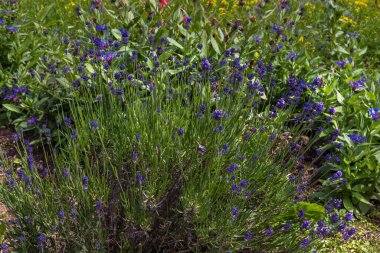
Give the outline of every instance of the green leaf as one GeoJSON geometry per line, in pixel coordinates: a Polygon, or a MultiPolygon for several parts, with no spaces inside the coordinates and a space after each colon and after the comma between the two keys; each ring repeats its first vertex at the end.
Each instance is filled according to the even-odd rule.
{"type": "Polygon", "coordinates": [[[95,72],[95,71],[92,65],[88,63],[86,63],[85,66],[86,68],[91,74],[95,72]]]}
{"type": "Polygon", "coordinates": [[[212,46],[217,54],[219,55],[221,54],[220,51],[218,44],[214,38],[215,37],[211,36],[211,40],[210,38],[212,46]]]}
{"type": "Polygon", "coordinates": [[[371,205],[372,205],[361,193],[357,192],[354,192],[352,193],[353,197],[354,197],[361,202],[371,205]]]}
{"type": "Polygon", "coordinates": [[[367,51],[368,48],[366,46],[365,48],[360,50],[358,54],[360,56],[364,55],[367,51]]]}
{"type": "Polygon", "coordinates": [[[352,202],[348,196],[345,196],[343,199],[343,203],[345,208],[349,211],[352,212],[354,209],[352,202]]]}
{"type": "Polygon", "coordinates": [[[343,46],[337,45],[337,47],[338,51],[344,54],[350,55],[349,54],[349,52],[342,47],[343,46]]]}
{"type": "Polygon", "coordinates": [[[343,104],[344,102],[344,97],[340,94],[341,93],[337,91],[337,99],[340,104],[343,104]]]}
{"type": "Polygon", "coordinates": [[[122,36],[120,31],[117,29],[112,29],[111,31],[113,36],[118,40],[121,40],[122,36]]]}
{"type": "Polygon", "coordinates": [[[169,43],[181,49],[182,51],[184,49],[182,45],[181,45],[176,41],[173,39],[169,37],[166,39],[170,42],[169,43]]]}
{"type": "Polygon", "coordinates": [[[360,202],[358,205],[359,208],[362,214],[364,215],[369,211],[371,206],[368,204],[360,202]]]}
{"type": "Polygon", "coordinates": [[[362,184],[359,184],[352,187],[353,192],[354,191],[360,192],[362,193],[366,193],[364,192],[368,191],[368,189],[369,187],[362,184]]]}
{"type": "Polygon", "coordinates": [[[7,110],[18,113],[21,113],[21,111],[18,106],[17,106],[13,104],[3,104],[3,105],[7,110]]]}

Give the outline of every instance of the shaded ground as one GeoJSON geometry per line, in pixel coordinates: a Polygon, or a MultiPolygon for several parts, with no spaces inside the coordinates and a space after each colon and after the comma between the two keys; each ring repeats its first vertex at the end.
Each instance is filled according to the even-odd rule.
{"type": "MultiPolygon", "coordinates": [[[[12,133],[9,129],[5,129],[0,126],[0,154],[4,154],[7,159],[11,159],[15,158],[17,153],[13,146],[12,133]]],[[[6,216],[6,208],[0,201],[0,212],[1,216],[6,216]]],[[[4,177],[4,171],[2,167],[0,161],[0,179],[1,181],[4,177]]]]}

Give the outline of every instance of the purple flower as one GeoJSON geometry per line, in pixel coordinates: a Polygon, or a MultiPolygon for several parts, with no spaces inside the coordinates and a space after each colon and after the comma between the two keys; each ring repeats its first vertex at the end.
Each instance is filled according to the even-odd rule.
{"type": "Polygon", "coordinates": [[[82,179],[83,190],[88,190],[88,177],[86,176],[85,175],[82,179]]]}
{"type": "MultiPolygon", "coordinates": [[[[231,188],[231,192],[234,193],[235,193],[239,194],[241,191],[241,187],[237,186],[239,185],[233,184],[232,184],[231,188]]],[[[232,180],[236,180],[233,178],[234,176],[233,174],[232,179],[232,180]]]]}
{"type": "Polygon", "coordinates": [[[220,121],[222,119],[223,115],[223,111],[221,110],[215,110],[212,117],[216,120],[220,121]]]}
{"type": "Polygon", "coordinates": [[[301,218],[304,218],[305,214],[305,211],[303,210],[299,210],[297,216],[301,218]]]}
{"type": "Polygon", "coordinates": [[[232,207],[232,214],[234,220],[237,216],[238,216],[239,212],[237,208],[238,207],[233,206],[235,207],[232,207]]]}
{"type": "Polygon", "coordinates": [[[32,126],[36,124],[37,120],[37,117],[36,116],[33,116],[29,117],[26,121],[26,122],[28,126],[32,126]]]}
{"type": "Polygon", "coordinates": [[[330,177],[330,180],[333,181],[338,180],[341,176],[342,178],[342,174],[343,175],[341,171],[338,171],[331,176],[333,177],[330,177]]]}
{"type": "Polygon", "coordinates": [[[98,129],[99,127],[99,123],[96,121],[91,121],[90,124],[92,130],[94,131],[98,129]]]}
{"type": "Polygon", "coordinates": [[[245,187],[249,185],[249,182],[247,180],[243,179],[240,181],[240,186],[243,187],[245,187]]]}
{"type": "Polygon", "coordinates": [[[67,127],[71,128],[71,125],[72,121],[70,117],[66,117],[65,116],[64,121],[67,127]]]}
{"type": "Polygon", "coordinates": [[[103,25],[98,24],[97,26],[96,24],[96,30],[102,32],[107,30],[108,29],[107,25],[103,24],[103,25]]]}
{"type": "Polygon", "coordinates": [[[329,106],[328,112],[330,115],[334,115],[336,111],[335,110],[335,109],[332,105],[330,108],[329,106]]]}
{"type": "Polygon", "coordinates": [[[350,221],[353,219],[353,213],[351,212],[347,212],[344,216],[345,220],[350,221]]]}
{"type": "Polygon", "coordinates": [[[309,246],[310,240],[307,238],[303,238],[301,241],[300,247],[303,248],[307,248],[309,246]]]}
{"type": "Polygon", "coordinates": [[[276,104],[276,107],[280,108],[284,108],[286,106],[286,102],[285,102],[284,98],[280,98],[276,104]]]}
{"type": "Polygon", "coordinates": [[[350,228],[350,229],[343,232],[342,236],[344,239],[345,240],[349,240],[351,236],[355,234],[356,232],[357,231],[353,228],[350,228]]]}
{"type": "Polygon", "coordinates": [[[7,245],[4,243],[2,243],[0,247],[2,253],[7,253],[8,252],[7,248],[8,249],[7,245]]]}
{"type": "Polygon", "coordinates": [[[338,213],[333,213],[331,217],[331,222],[333,223],[337,223],[339,221],[339,217],[338,213]]]}
{"type": "Polygon", "coordinates": [[[184,129],[183,128],[179,128],[177,132],[179,136],[183,136],[184,132],[184,129]]]}
{"type": "Polygon", "coordinates": [[[354,228],[350,228],[347,232],[350,236],[354,235],[356,233],[356,229],[354,228]]]}
{"type": "Polygon", "coordinates": [[[44,234],[40,234],[38,237],[39,244],[38,246],[41,250],[45,247],[46,243],[46,236],[44,234]]]}
{"type": "Polygon", "coordinates": [[[325,208],[325,211],[328,213],[330,213],[334,211],[333,206],[332,208],[331,204],[327,204],[325,208]]]}
{"type": "Polygon", "coordinates": [[[6,29],[10,32],[17,32],[19,28],[15,26],[7,26],[7,28],[6,29]]]}
{"type": "Polygon", "coordinates": [[[286,55],[286,60],[294,60],[297,56],[298,58],[299,53],[293,53],[289,54],[287,57],[286,55]]]}
{"type": "Polygon", "coordinates": [[[63,223],[64,217],[65,219],[64,211],[60,210],[58,213],[58,217],[60,221],[60,223],[63,223]]]}
{"type": "Polygon", "coordinates": [[[341,60],[343,61],[339,61],[335,63],[342,68],[344,68],[346,66],[347,62],[345,60],[341,60]]]}
{"type": "Polygon", "coordinates": [[[359,134],[356,132],[352,134],[348,134],[348,136],[355,144],[359,144],[367,141],[366,137],[364,136],[357,135],[359,134]]]}
{"type": "Polygon", "coordinates": [[[232,173],[238,169],[238,165],[234,163],[232,164],[227,168],[227,172],[232,173]]]}
{"type": "Polygon", "coordinates": [[[292,223],[287,222],[286,224],[285,222],[283,229],[286,231],[290,229],[292,225],[290,224],[292,223]]]}
{"type": "Polygon", "coordinates": [[[100,215],[101,214],[101,210],[103,203],[102,205],[102,201],[98,200],[97,200],[95,204],[95,209],[96,213],[100,215]]]}
{"type": "Polygon", "coordinates": [[[23,169],[19,169],[17,172],[18,177],[19,179],[23,179],[24,177],[25,172],[24,171],[23,169]]]}
{"type": "Polygon", "coordinates": [[[246,236],[245,237],[245,241],[248,241],[252,239],[253,235],[251,232],[248,232],[246,236]]]}
{"type": "Polygon", "coordinates": [[[340,199],[334,199],[333,201],[333,205],[335,209],[339,209],[340,208],[342,204],[342,200],[340,199]]]}
{"type": "Polygon", "coordinates": [[[198,146],[198,151],[203,154],[206,152],[206,147],[201,145],[198,146]]]}
{"type": "Polygon", "coordinates": [[[267,228],[265,232],[265,235],[269,236],[270,235],[274,233],[272,232],[274,232],[272,228],[267,228]]]}
{"type": "Polygon", "coordinates": [[[311,228],[311,224],[310,221],[306,220],[303,220],[302,225],[301,223],[301,228],[307,230],[309,230],[311,228]]]}
{"type": "Polygon", "coordinates": [[[77,133],[76,129],[74,129],[72,134],[71,137],[72,140],[76,139],[78,137],[78,133],[77,133]]]}
{"type": "Polygon", "coordinates": [[[363,77],[356,81],[353,81],[349,82],[349,85],[355,90],[353,91],[357,91],[365,87],[366,79],[364,76],[363,77]]]}
{"type": "Polygon", "coordinates": [[[71,215],[72,219],[76,220],[77,218],[77,214],[76,210],[71,210],[70,213],[70,217],[71,215]]]}
{"type": "Polygon", "coordinates": [[[136,177],[137,180],[140,185],[144,184],[143,183],[143,177],[141,172],[139,171],[138,170],[136,177]]]}
{"type": "Polygon", "coordinates": [[[369,111],[370,118],[371,116],[373,120],[376,121],[380,119],[380,115],[379,112],[380,108],[370,108],[369,111]]]}

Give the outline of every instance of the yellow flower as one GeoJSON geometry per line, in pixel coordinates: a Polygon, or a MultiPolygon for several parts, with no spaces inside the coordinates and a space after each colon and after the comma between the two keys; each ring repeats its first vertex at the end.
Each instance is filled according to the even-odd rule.
{"type": "Polygon", "coordinates": [[[345,16],[341,16],[339,19],[340,21],[353,24],[354,25],[356,25],[356,22],[352,20],[352,19],[345,16]]]}
{"type": "Polygon", "coordinates": [[[355,5],[364,6],[366,7],[367,6],[367,2],[368,1],[358,0],[354,2],[355,5]]]}

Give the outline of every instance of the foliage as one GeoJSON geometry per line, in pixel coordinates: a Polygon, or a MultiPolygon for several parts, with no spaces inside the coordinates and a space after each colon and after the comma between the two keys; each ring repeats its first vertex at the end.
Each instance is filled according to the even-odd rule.
{"type": "Polygon", "coordinates": [[[191,249],[197,251],[238,249],[281,250],[301,251],[321,248],[317,239],[339,231],[346,240],[356,231],[349,227],[352,217],[340,209],[342,205],[357,215],[364,214],[379,201],[379,84],[376,39],[369,36],[374,26],[365,29],[359,21],[364,12],[347,13],[344,8],[333,1],[245,1],[161,1],[94,1],[90,3],[52,3],[23,1],[19,3],[1,2],[9,12],[2,12],[0,27],[6,34],[0,40],[0,48],[5,60],[1,64],[0,121],[15,126],[21,161],[2,163],[7,172],[7,180],[0,190],[2,198],[16,219],[9,228],[9,241],[12,246],[25,251],[46,249],[50,251],[96,251],[191,249]],[[52,156],[52,161],[46,159],[45,164],[36,163],[32,146],[39,143],[44,150],[44,157],[52,156]],[[29,143],[28,133],[38,133],[39,137],[29,143]],[[17,24],[18,31],[7,28],[9,24],[17,24]],[[359,26],[364,33],[358,35],[355,29],[359,26]]]}

